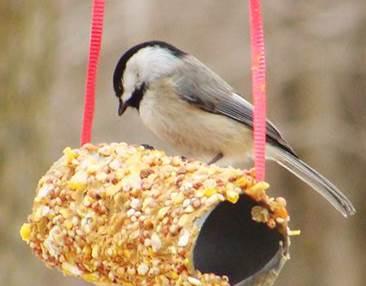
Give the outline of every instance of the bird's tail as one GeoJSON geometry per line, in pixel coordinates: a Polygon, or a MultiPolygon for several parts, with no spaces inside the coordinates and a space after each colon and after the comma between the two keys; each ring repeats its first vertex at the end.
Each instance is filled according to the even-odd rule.
{"type": "Polygon", "coordinates": [[[327,179],[312,168],[304,162],[292,154],[287,151],[274,146],[268,146],[268,157],[276,162],[291,172],[314,189],[316,191],[331,203],[343,216],[347,217],[351,215],[354,215],[356,211],[350,200],[333,184],[327,179]]]}

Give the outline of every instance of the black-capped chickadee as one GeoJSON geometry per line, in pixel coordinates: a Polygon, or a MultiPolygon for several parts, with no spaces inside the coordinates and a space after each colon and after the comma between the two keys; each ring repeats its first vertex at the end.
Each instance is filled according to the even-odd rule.
{"type": "MultiPolygon", "coordinates": [[[[119,100],[118,114],[122,115],[128,106],[138,110],[143,123],[159,137],[175,147],[186,156],[227,165],[234,165],[241,162],[252,155],[252,134],[253,122],[252,105],[234,91],[234,89],[221,78],[193,56],[167,43],[159,41],[150,41],[136,45],[123,54],[119,60],[114,72],[113,81],[115,93],[119,100]]],[[[297,155],[272,122],[267,121],[267,158],[275,161],[305,182],[318,192],[346,217],[355,213],[355,209],[350,201],[328,180],[315,170],[299,159],[297,155]]]]}

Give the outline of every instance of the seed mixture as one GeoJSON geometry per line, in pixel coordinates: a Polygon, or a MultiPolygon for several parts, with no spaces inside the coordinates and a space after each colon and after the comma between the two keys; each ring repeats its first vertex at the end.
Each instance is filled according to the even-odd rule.
{"type": "Polygon", "coordinates": [[[79,149],[66,148],[63,155],[39,181],[31,215],[20,231],[21,237],[47,266],[57,268],[65,274],[80,277],[89,282],[100,285],[221,285],[230,285],[227,277],[208,273],[201,273],[194,268],[192,261],[193,248],[199,231],[196,221],[222,201],[228,201],[235,204],[241,194],[259,203],[252,210],[253,220],[286,233],[289,218],[286,209],[286,201],[282,198],[273,199],[267,196],[268,183],[254,181],[254,171],[244,171],[232,168],[224,168],[178,157],[168,157],[164,152],[156,150],[148,150],[141,146],[133,146],[121,143],[95,145],[87,144],[79,149]]]}

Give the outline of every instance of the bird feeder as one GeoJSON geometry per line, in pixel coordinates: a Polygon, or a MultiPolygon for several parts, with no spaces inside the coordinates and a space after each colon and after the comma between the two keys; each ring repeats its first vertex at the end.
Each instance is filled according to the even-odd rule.
{"type": "Polygon", "coordinates": [[[225,168],[179,157],[169,157],[161,151],[145,149],[141,146],[113,143],[96,145],[87,144],[78,149],[65,148],[63,155],[39,181],[31,215],[21,229],[21,235],[36,255],[50,267],[56,268],[65,274],[81,278],[96,285],[272,285],[277,277],[288,257],[289,239],[288,235],[286,203],[283,198],[270,198],[266,192],[269,184],[255,181],[253,171],[244,171],[232,168],[225,168]]]}
{"type": "Polygon", "coordinates": [[[65,148],[63,155],[39,181],[31,213],[20,231],[21,237],[47,266],[57,269],[68,275],[81,278],[96,285],[155,285],[160,286],[225,285],[272,285],[289,257],[289,233],[287,224],[289,219],[284,198],[270,198],[266,192],[269,184],[255,181],[264,179],[265,125],[265,68],[262,23],[260,12],[259,0],[250,0],[253,54],[253,94],[255,99],[254,122],[255,159],[257,170],[257,176],[251,171],[244,171],[229,167],[225,168],[179,157],[169,157],[160,151],[119,143],[94,145],[90,144],[94,109],[96,69],[100,50],[103,24],[104,0],[93,0],[92,25],[83,124],[81,140],[83,146],[78,149],[65,148]]]}

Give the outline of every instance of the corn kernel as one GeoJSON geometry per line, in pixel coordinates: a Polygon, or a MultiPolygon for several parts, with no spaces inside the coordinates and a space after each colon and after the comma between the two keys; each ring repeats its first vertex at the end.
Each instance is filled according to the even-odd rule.
{"type": "Polygon", "coordinates": [[[237,185],[239,187],[243,188],[247,186],[248,184],[249,183],[247,178],[245,177],[241,177],[239,178],[235,181],[235,185],[237,185]]]}
{"type": "Polygon", "coordinates": [[[86,256],[90,256],[91,255],[91,251],[92,251],[89,245],[86,245],[82,250],[83,254],[86,256]]]}
{"type": "Polygon", "coordinates": [[[73,226],[73,224],[70,220],[66,220],[64,223],[65,227],[69,230],[71,230],[73,226]]]}
{"type": "Polygon", "coordinates": [[[70,147],[66,147],[63,151],[63,153],[65,156],[67,160],[67,162],[70,162],[78,157],[78,154],[73,151],[70,147]]]}
{"type": "Polygon", "coordinates": [[[59,211],[62,216],[66,219],[70,218],[72,216],[72,212],[68,209],[64,208],[61,208],[60,211],[59,211]]]}
{"type": "Polygon", "coordinates": [[[265,192],[269,187],[269,184],[265,182],[259,182],[245,191],[247,194],[251,196],[257,200],[264,199],[266,195],[265,192]]]}
{"type": "Polygon", "coordinates": [[[123,252],[123,256],[127,259],[129,259],[131,256],[131,251],[127,250],[124,250],[123,252]]]}
{"type": "Polygon", "coordinates": [[[99,255],[99,246],[97,245],[93,245],[92,250],[92,256],[93,258],[97,258],[99,255]]]}
{"type": "Polygon", "coordinates": [[[227,191],[226,193],[226,197],[228,201],[234,204],[239,200],[239,194],[237,192],[233,191],[227,191]]]}
{"type": "Polygon", "coordinates": [[[82,191],[86,188],[87,184],[87,174],[84,172],[78,172],[69,180],[68,185],[68,187],[72,190],[82,191]]]}
{"type": "Polygon", "coordinates": [[[172,271],[168,273],[167,276],[172,279],[175,280],[177,280],[179,276],[177,272],[173,271],[172,271]]]}
{"type": "Polygon", "coordinates": [[[21,228],[20,231],[20,235],[22,239],[22,240],[27,241],[29,241],[31,233],[31,225],[28,223],[24,223],[21,228]]]}
{"type": "Polygon", "coordinates": [[[97,273],[87,273],[83,275],[82,274],[82,278],[88,282],[90,283],[97,282],[99,279],[99,277],[97,273]]]}
{"type": "Polygon", "coordinates": [[[204,195],[207,197],[213,196],[212,195],[217,193],[219,191],[215,188],[206,188],[204,192],[204,195]]]}
{"type": "Polygon", "coordinates": [[[252,192],[261,191],[266,191],[269,187],[270,185],[268,183],[264,182],[258,182],[258,183],[251,187],[250,189],[252,192]]]}

